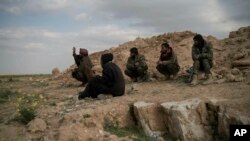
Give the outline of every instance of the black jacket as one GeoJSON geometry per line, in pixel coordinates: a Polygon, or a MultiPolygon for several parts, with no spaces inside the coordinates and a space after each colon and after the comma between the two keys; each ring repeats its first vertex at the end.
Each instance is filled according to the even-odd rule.
{"type": "Polygon", "coordinates": [[[102,84],[107,86],[109,89],[110,93],[114,96],[120,96],[124,94],[125,90],[125,82],[121,69],[115,64],[111,62],[107,63],[103,66],[102,76],[99,79],[99,80],[102,84]]]}

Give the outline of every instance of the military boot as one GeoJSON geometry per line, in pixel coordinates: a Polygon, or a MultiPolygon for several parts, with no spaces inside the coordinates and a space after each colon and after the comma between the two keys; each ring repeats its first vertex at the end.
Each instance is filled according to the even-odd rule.
{"type": "Polygon", "coordinates": [[[139,82],[148,82],[149,80],[149,76],[150,78],[149,73],[146,72],[143,76],[139,77],[138,83],[139,82]]]}
{"type": "Polygon", "coordinates": [[[177,80],[178,78],[177,72],[176,74],[173,74],[173,80],[177,80]]]}
{"type": "Polygon", "coordinates": [[[131,78],[132,80],[132,82],[138,82],[138,78],[136,77],[131,78]]]}
{"type": "Polygon", "coordinates": [[[196,74],[194,74],[192,80],[190,84],[193,86],[197,85],[198,83],[198,75],[196,74]]]}
{"type": "Polygon", "coordinates": [[[170,79],[170,75],[168,74],[164,74],[165,78],[165,80],[169,80],[170,79]]]}
{"type": "Polygon", "coordinates": [[[91,97],[86,94],[87,93],[81,92],[79,92],[78,95],[78,99],[81,100],[87,97],[91,97]]]}
{"type": "Polygon", "coordinates": [[[206,80],[201,84],[206,85],[213,83],[212,75],[210,74],[206,74],[206,76],[207,80],[206,80]]]}

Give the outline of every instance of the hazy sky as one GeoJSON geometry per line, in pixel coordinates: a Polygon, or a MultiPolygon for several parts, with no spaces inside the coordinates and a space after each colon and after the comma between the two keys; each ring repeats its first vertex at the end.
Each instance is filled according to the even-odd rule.
{"type": "Polygon", "coordinates": [[[52,68],[57,67],[62,71],[74,63],[72,56],[72,46],[77,47],[77,52],[80,47],[87,48],[91,53],[113,47],[128,41],[134,40],[137,37],[148,37],[168,32],[189,30],[206,35],[213,35],[220,39],[228,36],[229,31],[236,30],[240,27],[250,25],[250,16],[249,12],[250,6],[250,0],[156,0],[0,0],[0,74],[19,74],[42,73],[51,73],[52,68]]]}

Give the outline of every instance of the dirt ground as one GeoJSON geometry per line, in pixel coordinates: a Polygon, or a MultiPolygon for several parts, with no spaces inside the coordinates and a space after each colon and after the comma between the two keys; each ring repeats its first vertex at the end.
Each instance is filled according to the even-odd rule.
{"type": "Polygon", "coordinates": [[[137,127],[137,121],[135,120],[131,111],[131,105],[138,101],[157,103],[176,101],[180,101],[194,98],[207,99],[225,106],[227,110],[237,115],[250,118],[250,33],[250,25],[229,33],[229,37],[220,41],[211,35],[204,38],[213,44],[214,64],[212,71],[214,79],[217,83],[204,86],[204,85],[191,86],[184,82],[183,76],[192,63],[191,50],[195,33],[189,31],[169,33],[148,38],[138,38],[107,50],[91,54],[90,56],[97,74],[101,74],[100,57],[103,52],[110,52],[114,54],[114,62],[124,71],[129,53],[129,49],[134,46],[138,47],[140,53],[145,55],[151,76],[158,76],[155,66],[159,56],[161,43],[166,40],[170,40],[176,53],[181,67],[178,80],[162,80],[154,77],[151,82],[137,83],[130,82],[128,77],[125,76],[126,82],[126,91],[124,96],[118,97],[103,96],[98,99],[86,99],[79,101],[76,94],[85,89],[76,80],[72,79],[71,73],[75,66],[74,64],[62,72],[55,68],[52,72],[55,75],[17,76],[0,77],[0,141],[14,141],[18,140],[23,141],[31,140],[38,141],[55,141],[53,140],[63,141],[131,141],[129,140],[144,141],[149,140],[133,128],[133,133],[126,131],[126,135],[121,136],[121,132],[124,133],[123,127],[137,127]],[[34,111],[25,116],[20,116],[20,112],[23,107],[30,109],[34,111]],[[35,120],[33,120],[27,124],[29,118],[35,116],[35,120]],[[20,121],[26,123],[21,125],[20,121]]]}
{"type": "Polygon", "coordinates": [[[133,119],[129,116],[129,106],[135,102],[140,101],[159,103],[171,101],[180,101],[194,98],[209,99],[213,101],[218,101],[237,113],[245,116],[250,117],[250,86],[247,82],[242,82],[215,84],[208,85],[206,86],[200,85],[193,87],[182,81],[181,79],[177,80],[167,80],[139,83],[135,83],[127,82],[126,87],[126,95],[119,97],[107,97],[99,99],[91,99],[77,100],[77,93],[84,89],[77,82],[71,85],[65,85],[51,80],[51,76],[40,76],[36,77],[18,77],[11,80],[8,78],[1,78],[0,88],[19,92],[25,95],[43,95],[46,101],[41,104],[36,110],[37,118],[44,120],[46,124],[46,129],[42,131],[32,132],[28,130],[29,126],[21,124],[17,121],[13,120],[16,112],[15,102],[16,104],[15,98],[14,98],[7,102],[1,104],[0,113],[1,111],[0,120],[0,140],[58,140],[106,140],[122,140],[122,138],[117,137],[103,130],[104,119],[107,117],[119,122],[120,126],[126,126],[133,123],[133,119]],[[86,117],[81,125],[82,117],[86,117]]]}

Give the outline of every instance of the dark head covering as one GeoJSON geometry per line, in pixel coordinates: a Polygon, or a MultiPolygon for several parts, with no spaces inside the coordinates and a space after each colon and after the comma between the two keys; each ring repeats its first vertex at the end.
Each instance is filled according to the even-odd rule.
{"type": "Polygon", "coordinates": [[[168,42],[167,42],[165,42],[160,45],[166,48],[171,46],[169,44],[168,42]]]}
{"type": "Polygon", "coordinates": [[[165,48],[161,49],[161,53],[160,58],[161,61],[165,61],[170,59],[172,55],[172,51],[173,51],[168,42],[165,42],[160,45],[165,48]]]}
{"type": "Polygon", "coordinates": [[[101,64],[103,65],[113,60],[113,54],[111,53],[106,53],[102,55],[101,58],[101,64]]]}
{"type": "Polygon", "coordinates": [[[202,36],[203,35],[197,34],[193,37],[193,40],[198,42],[197,45],[197,46],[201,48],[205,45],[205,41],[202,36]]]}
{"type": "Polygon", "coordinates": [[[136,54],[138,54],[138,49],[135,47],[134,47],[130,49],[130,52],[136,54]]]}
{"type": "Polygon", "coordinates": [[[80,54],[80,55],[87,56],[88,56],[88,50],[84,48],[80,48],[80,52],[79,50],[80,54]]]}
{"type": "Polygon", "coordinates": [[[202,36],[203,35],[197,34],[193,37],[193,40],[199,41],[203,41],[204,40],[202,36]]]}

